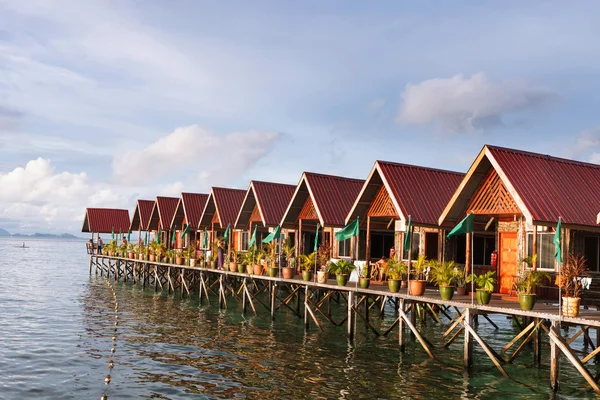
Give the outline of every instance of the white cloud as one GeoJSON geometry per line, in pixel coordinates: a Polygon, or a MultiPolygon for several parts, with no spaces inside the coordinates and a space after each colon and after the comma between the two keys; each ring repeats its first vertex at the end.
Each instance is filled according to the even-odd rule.
{"type": "Polygon", "coordinates": [[[503,124],[502,118],[509,114],[537,107],[556,98],[556,94],[550,90],[536,86],[529,82],[522,80],[508,80],[500,82],[492,82],[482,73],[477,73],[470,77],[466,77],[460,74],[449,78],[438,78],[427,80],[417,84],[408,84],[401,95],[402,99],[397,117],[397,122],[402,123],[420,125],[428,125],[434,123],[444,132],[470,132],[477,131],[484,127],[503,124]]]}
{"type": "Polygon", "coordinates": [[[172,180],[184,175],[188,176],[192,175],[208,186],[228,183],[252,167],[265,156],[270,153],[281,134],[274,132],[249,131],[219,135],[195,125],[180,127],[170,134],[139,150],[131,150],[119,153],[113,159],[113,168],[116,179],[120,182],[133,185],[141,185],[161,182],[161,178],[166,177],[172,180]]]}

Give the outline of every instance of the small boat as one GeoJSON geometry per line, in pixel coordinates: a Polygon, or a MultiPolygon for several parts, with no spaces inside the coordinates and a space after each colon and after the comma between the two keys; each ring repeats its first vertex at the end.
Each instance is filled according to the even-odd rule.
{"type": "Polygon", "coordinates": [[[22,245],[14,245],[15,248],[29,248],[29,246],[26,246],[24,242],[22,245]]]}

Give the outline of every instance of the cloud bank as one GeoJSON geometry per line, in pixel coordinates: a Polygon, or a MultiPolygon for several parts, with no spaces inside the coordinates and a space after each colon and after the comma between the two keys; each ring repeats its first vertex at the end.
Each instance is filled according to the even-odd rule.
{"type": "Polygon", "coordinates": [[[500,82],[491,82],[484,73],[477,73],[468,78],[461,74],[448,78],[438,78],[427,80],[417,84],[407,84],[401,96],[401,102],[396,119],[398,123],[420,125],[436,124],[442,132],[475,132],[487,127],[504,124],[503,118],[509,114],[535,108],[551,101],[556,98],[556,94],[551,90],[537,86],[524,80],[508,80],[500,82]]]}

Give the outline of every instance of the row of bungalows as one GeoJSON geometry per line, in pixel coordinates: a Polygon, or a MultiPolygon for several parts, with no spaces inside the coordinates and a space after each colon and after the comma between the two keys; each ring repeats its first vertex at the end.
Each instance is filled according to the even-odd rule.
{"type": "MultiPolygon", "coordinates": [[[[326,244],[332,258],[351,258],[373,262],[389,255],[392,246],[404,261],[414,260],[420,255],[439,260],[453,260],[476,272],[495,270],[498,277],[497,292],[509,293],[523,257],[538,253],[537,268],[551,272],[556,270],[553,239],[559,216],[564,230],[563,253],[581,253],[586,257],[591,271],[600,271],[600,181],[600,165],[591,164],[523,151],[485,145],[465,175],[457,172],[376,160],[366,180],[305,172],[296,186],[252,180],[247,190],[213,187],[209,194],[182,193],[180,198],[157,197],[148,216],[151,201],[138,200],[130,226],[131,230],[162,231],[165,236],[190,224],[195,239],[208,235],[211,244],[229,228],[230,248],[246,251],[252,232],[256,229],[258,243],[277,226],[281,226],[284,237],[290,237],[298,255],[313,252],[318,229],[318,243],[326,244]],[[470,213],[474,215],[474,231],[447,239],[448,232],[470,213]],[[340,242],[336,241],[334,233],[352,222],[359,218],[359,236],[340,242]],[[410,235],[408,251],[403,246],[405,235],[410,235]]],[[[190,242],[178,240],[174,247],[185,247],[190,242]]]]}

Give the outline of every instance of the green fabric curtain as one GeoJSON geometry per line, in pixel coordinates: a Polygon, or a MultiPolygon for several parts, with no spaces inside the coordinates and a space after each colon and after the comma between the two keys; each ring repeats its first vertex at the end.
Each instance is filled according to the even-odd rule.
{"type": "Polygon", "coordinates": [[[559,266],[562,265],[562,258],[561,237],[561,218],[559,217],[553,241],[555,246],[555,258],[559,266]]]}
{"type": "Polygon", "coordinates": [[[281,238],[280,237],[281,232],[281,228],[279,225],[264,239],[263,239],[262,243],[267,244],[265,243],[270,243],[272,240],[281,238]]]}
{"type": "Polygon", "coordinates": [[[314,251],[316,252],[318,249],[318,243],[319,231],[320,225],[321,224],[317,223],[315,239],[314,244],[314,251]]]}
{"type": "Polygon", "coordinates": [[[257,226],[256,224],[253,233],[249,242],[248,246],[251,247],[256,244],[257,226]]]}
{"type": "Polygon", "coordinates": [[[447,238],[451,238],[453,236],[460,234],[472,233],[473,231],[474,219],[474,214],[470,213],[458,224],[454,227],[454,228],[447,236],[447,238]]]}
{"type": "Polygon", "coordinates": [[[359,219],[357,216],[357,219],[351,223],[349,224],[341,230],[335,233],[335,236],[338,241],[344,241],[359,235],[359,219]]]}
{"type": "Polygon", "coordinates": [[[412,222],[410,214],[408,220],[408,221],[406,229],[406,232],[404,236],[404,240],[403,247],[405,251],[409,251],[410,250],[411,236],[411,230],[412,222]]]}

